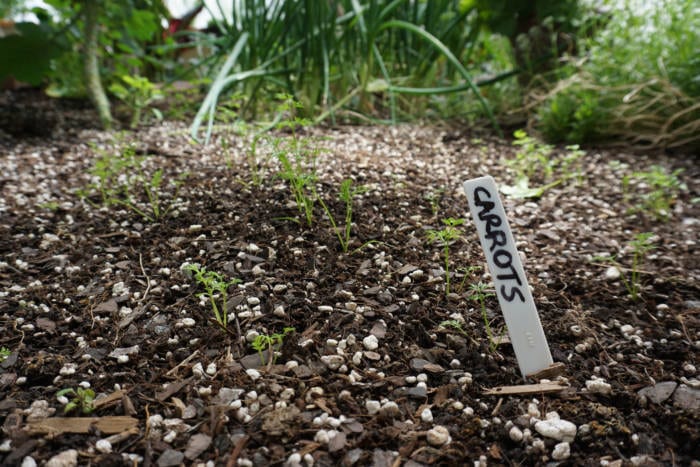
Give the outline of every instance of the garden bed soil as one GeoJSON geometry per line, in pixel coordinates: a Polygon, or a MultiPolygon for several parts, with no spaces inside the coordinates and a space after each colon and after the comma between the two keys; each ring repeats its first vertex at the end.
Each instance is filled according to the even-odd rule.
{"type": "MultiPolygon", "coordinates": [[[[186,171],[190,175],[173,201],[171,188],[161,195],[173,210],[154,223],[121,206],[93,206],[74,194],[90,182],[89,170],[101,151],[114,151],[113,135],[95,130],[88,110],[66,108],[51,135],[15,136],[0,133],[0,345],[9,353],[0,365],[0,464],[32,465],[53,459],[55,465],[457,465],[556,465],[699,465],[700,453],[700,262],[697,255],[700,236],[700,168],[693,157],[633,154],[588,148],[582,160],[582,177],[551,188],[536,200],[505,198],[504,202],[553,356],[563,366],[543,381],[523,380],[510,344],[490,344],[479,305],[470,295],[469,286],[490,280],[461,185],[467,179],[491,174],[501,186],[514,183],[514,174],[502,163],[516,153],[510,142],[437,125],[352,126],[305,130],[302,137],[324,137],[318,163],[318,191],[342,226],[346,212],[336,193],[345,177],[367,188],[353,202],[350,252],[345,254],[318,204],[308,226],[271,160],[261,164],[262,185],[254,185],[246,160],[250,139],[222,129],[208,146],[191,143],[184,124],[162,123],[123,137],[136,141],[149,169],[162,168],[167,181],[186,171]],[[679,176],[685,184],[665,223],[644,212],[629,213],[634,197],[626,197],[621,185],[623,176],[655,166],[684,170],[679,176]],[[228,287],[229,332],[213,323],[210,302],[197,296],[204,291],[181,268],[194,262],[242,282],[228,287]],[[628,278],[633,260],[628,244],[640,232],[653,232],[653,248],[640,265],[640,299],[632,300],[614,268],[593,258],[613,254],[628,278]],[[452,293],[446,296],[443,245],[428,241],[427,232],[449,217],[467,219],[449,248],[452,293]],[[66,399],[57,397],[59,390],[91,388],[98,401],[63,417],[66,399]],[[272,335],[290,327],[273,360],[250,346],[257,333],[272,335]],[[544,382],[530,393],[489,390],[544,382]]],[[[485,314],[496,337],[505,335],[497,300],[487,297],[485,314]]]]}

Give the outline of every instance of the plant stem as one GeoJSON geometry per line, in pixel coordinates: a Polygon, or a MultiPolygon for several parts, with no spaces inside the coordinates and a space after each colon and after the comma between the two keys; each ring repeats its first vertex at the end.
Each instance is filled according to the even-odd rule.
{"type": "Polygon", "coordinates": [[[101,6],[101,2],[97,0],[84,0],[82,4],[84,11],[85,19],[85,56],[84,69],[87,89],[90,97],[98,113],[102,125],[105,130],[111,129],[113,121],[110,111],[110,105],[101,82],[99,71],[98,56],[98,43],[99,29],[100,25],[98,19],[99,13],[101,6]]]}

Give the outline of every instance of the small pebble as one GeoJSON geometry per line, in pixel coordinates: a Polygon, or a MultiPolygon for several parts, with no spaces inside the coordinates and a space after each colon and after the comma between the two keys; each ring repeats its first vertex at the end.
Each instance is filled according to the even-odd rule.
{"type": "Polygon", "coordinates": [[[363,339],[363,346],[368,350],[376,350],[379,346],[377,337],[373,335],[369,335],[363,339]]]}
{"type": "Polygon", "coordinates": [[[426,423],[431,423],[433,420],[433,416],[432,412],[430,408],[426,408],[422,411],[420,416],[422,421],[426,423]]]}
{"type": "Polygon", "coordinates": [[[552,458],[557,461],[562,461],[568,459],[570,456],[570,446],[567,441],[556,444],[552,452],[552,458]]]}
{"type": "Polygon", "coordinates": [[[591,380],[587,380],[585,384],[587,389],[590,393],[602,394],[603,395],[608,395],[612,393],[612,386],[606,382],[602,379],[595,379],[591,380]]]}
{"type": "Polygon", "coordinates": [[[523,433],[518,426],[514,426],[510,429],[509,433],[509,437],[515,442],[519,442],[523,440],[523,433]]]}
{"type": "Polygon", "coordinates": [[[560,419],[550,419],[548,420],[538,421],[535,425],[535,430],[540,434],[545,437],[561,441],[566,441],[570,442],[574,440],[577,432],[577,428],[575,424],[566,420],[560,419]]]}
{"type": "Polygon", "coordinates": [[[101,439],[96,442],[95,446],[96,450],[102,453],[107,454],[111,452],[112,450],[112,446],[111,442],[105,439],[101,439]]]}
{"type": "Polygon", "coordinates": [[[446,427],[440,425],[436,425],[426,433],[426,439],[428,443],[434,446],[442,446],[451,442],[451,437],[449,431],[446,427]]]}

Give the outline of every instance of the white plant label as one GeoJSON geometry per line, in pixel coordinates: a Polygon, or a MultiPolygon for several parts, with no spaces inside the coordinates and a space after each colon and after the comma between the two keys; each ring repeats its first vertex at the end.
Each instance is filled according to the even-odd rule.
{"type": "Polygon", "coordinates": [[[498,299],[521,372],[525,376],[535,373],[550,366],[553,362],[548,345],[514,240],[494,179],[489,176],[464,181],[464,189],[468,199],[469,206],[494,283],[498,299]]]}

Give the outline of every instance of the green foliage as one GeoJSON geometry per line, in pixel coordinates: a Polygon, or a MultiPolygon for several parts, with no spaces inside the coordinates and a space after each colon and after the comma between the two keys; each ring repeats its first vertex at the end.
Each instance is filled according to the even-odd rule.
{"type": "Polygon", "coordinates": [[[0,362],[1,362],[7,359],[11,354],[12,353],[11,350],[4,346],[3,345],[0,349],[0,362]]]}
{"type": "Polygon", "coordinates": [[[465,223],[463,219],[448,218],[441,220],[445,227],[439,230],[429,230],[427,233],[429,242],[440,241],[443,245],[443,252],[446,280],[446,284],[445,293],[447,297],[450,293],[450,286],[451,280],[449,266],[449,248],[450,242],[460,237],[460,231],[456,227],[465,223]]]}
{"type": "Polygon", "coordinates": [[[299,130],[309,125],[309,121],[297,115],[298,110],[302,108],[301,104],[295,101],[290,95],[281,94],[276,97],[282,101],[278,106],[278,120],[275,126],[278,131],[285,130],[291,132],[291,137],[271,137],[271,143],[273,147],[273,154],[280,163],[279,177],[287,181],[291,193],[296,203],[299,213],[303,215],[308,226],[312,226],[314,205],[317,198],[315,186],[317,179],[315,167],[316,160],[322,149],[317,146],[316,140],[300,135],[299,130]]]}
{"type": "Polygon", "coordinates": [[[581,89],[573,85],[554,94],[538,108],[538,128],[547,140],[555,143],[566,142],[572,143],[591,142],[599,139],[603,128],[607,126],[612,117],[600,95],[593,90],[581,89]]]}
{"type": "Polygon", "coordinates": [[[352,187],[353,180],[349,179],[345,179],[340,183],[339,197],[340,201],[344,203],[345,207],[345,224],[343,230],[339,227],[332,213],[327,205],[317,193],[316,198],[326,214],[337,237],[341,246],[343,252],[348,253],[352,223],[352,207],[353,199],[358,195],[366,191],[366,187],[352,187]]]}
{"type": "Polygon", "coordinates": [[[658,220],[666,221],[671,217],[672,207],[680,191],[687,188],[678,177],[682,172],[682,168],[669,173],[663,166],[655,165],[647,171],[640,171],[634,172],[630,175],[625,175],[622,180],[623,191],[627,200],[634,203],[632,211],[650,213],[658,220]],[[635,188],[641,191],[634,192],[635,188]]]}
{"type": "Polygon", "coordinates": [[[661,0],[647,3],[627,0],[623,2],[609,2],[609,13],[597,25],[595,31],[580,30],[579,57],[571,59],[565,70],[566,77],[558,81],[553,78],[554,85],[542,82],[550,91],[538,98],[537,124],[542,133],[553,141],[581,142],[595,140],[623,140],[642,147],[694,149],[700,146],[700,109],[697,104],[700,91],[698,76],[700,56],[700,11],[695,0],[661,0]]]}
{"type": "Polygon", "coordinates": [[[489,348],[491,352],[494,352],[499,342],[495,339],[494,334],[489,321],[485,304],[486,299],[490,297],[495,297],[494,293],[489,292],[488,286],[483,281],[475,284],[471,284],[469,288],[470,292],[470,298],[478,302],[489,341],[489,348]]]}
{"type": "Polygon", "coordinates": [[[124,206],[138,214],[144,219],[150,222],[155,222],[166,216],[173,206],[172,202],[177,197],[177,193],[187,174],[183,173],[175,181],[170,182],[176,188],[171,202],[162,201],[161,195],[164,187],[163,170],[159,168],[149,175],[142,169],[146,157],[138,157],[132,145],[127,145],[117,154],[104,151],[96,160],[89,173],[98,180],[89,184],[86,189],[78,190],[77,194],[90,202],[88,197],[96,193],[100,195],[102,204],[109,206],[114,205],[124,206]],[[147,208],[142,207],[136,196],[139,192],[144,193],[148,203],[147,208]]]}
{"type": "Polygon", "coordinates": [[[554,169],[554,162],[551,157],[554,149],[551,145],[545,144],[530,136],[523,130],[515,130],[514,135],[515,139],[512,144],[521,148],[516,153],[515,158],[507,161],[506,164],[518,174],[516,178],[525,178],[530,179],[538,172],[546,181],[552,177],[554,169]]]}
{"type": "Polygon", "coordinates": [[[401,109],[414,110],[413,102],[429,95],[455,94],[469,91],[495,128],[499,127],[466,66],[480,33],[471,11],[459,9],[459,0],[409,1],[370,0],[363,3],[354,0],[338,0],[326,2],[252,0],[233,3],[232,14],[225,14],[222,6],[215,24],[224,33],[221,38],[201,36],[200,41],[215,51],[217,70],[210,90],[191,127],[192,136],[197,138],[202,121],[208,119],[207,140],[210,133],[220,96],[227,91],[244,94],[247,100],[241,114],[244,118],[255,117],[266,105],[260,97],[282,92],[292,95],[305,106],[306,116],[313,115],[316,122],[348,115],[344,109],[351,110],[353,118],[389,114],[395,121],[401,109]]]}
{"type": "Polygon", "coordinates": [[[505,161],[506,165],[514,171],[516,180],[514,185],[503,185],[500,190],[506,195],[519,198],[540,198],[546,190],[574,178],[581,179],[580,160],[585,154],[577,145],[566,146],[566,153],[555,155],[555,147],[543,143],[527,134],[524,130],[516,130],[514,134],[515,138],[513,145],[520,147],[515,157],[505,161]],[[530,180],[534,177],[546,183],[534,188],[530,187],[530,180]]]}
{"type": "Polygon", "coordinates": [[[448,320],[442,321],[439,325],[444,328],[449,328],[455,330],[460,334],[465,337],[469,337],[468,333],[465,330],[461,321],[454,319],[452,320],[448,320]]]}
{"type": "MultiPolygon", "coordinates": [[[[111,85],[109,90],[127,105],[131,111],[132,115],[130,125],[132,129],[137,127],[141,122],[143,110],[148,108],[152,103],[163,98],[163,93],[157,86],[145,77],[137,76],[124,75],[120,77],[122,83],[116,82],[111,85]]],[[[158,120],[162,119],[162,115],[158,109],[152,108],[152,112],[158,120]]]]}
{"type": "Polygon", "coordinates": [[[15,23],[16,33],[0,38],[0,81],[11,76],[18,80],[39,86],[49,72],[52,60],[59,56],[61,51],[61,43],[53,36],[57,33],[54,29],[54,25],[49,22],[37,24],[27,22],[15,23]]]}
{"type": "Polygon", "coordinates": [[[240,280],[236,278],[227,281],[223,275],[217,272],[208,270],[204,267],[197,264],[189,264],[184,267],[184,271],[191,274],[196,282],[205,288],[206,295],[210,302],[215,320],[222,329],[228,332],[228,313],[226,309],[228,289],[231,286],[240,283],[240,280]],[[217,297],[221,301],[217,305],[217,297]]]}
{"type": "Polygon", "coordinates": [[[640,293],[642,286],[640,280],[640,266],[649,251],[655,248],[652,242],[654,234],[649,232],[636,234],[629,243],[629,247],[632,251],[632,263],[629,272],[629,279],[625,274],[615,256],[595,257],[593,261],[602,261],[611,264],[620,271],[620,277],[630,297],[633,301],[637,301],[640,297],[640,293]]]}
{"type": "Polygon", "coordinates": [[[282,346],[285,336],[296,331],[295,327],[285,327],[282,333],[276,333],[271,335],[265,334],[261,334],[257,335],[251,344],[251,347],[259,353],[263,366],[267,363],[273,364],[276,360],[276,352],[275,354],[276,347],[282,346]],[[264,350],[268,350],[268,354],[270,359],[268,362],[265,362],[264,354],[264,350]]]}
{"type": "Polygon", "coordinates": [[[72,398],[64,407],[64,414],[68,414],[75,411],[85,415],[89,415],[93,412],[94,408],[95,392],[89,388],[78,387],[77,389],[69,388],[61,390],[56,393],[56,397],[62,397],[71,396],[72,398]]]}

